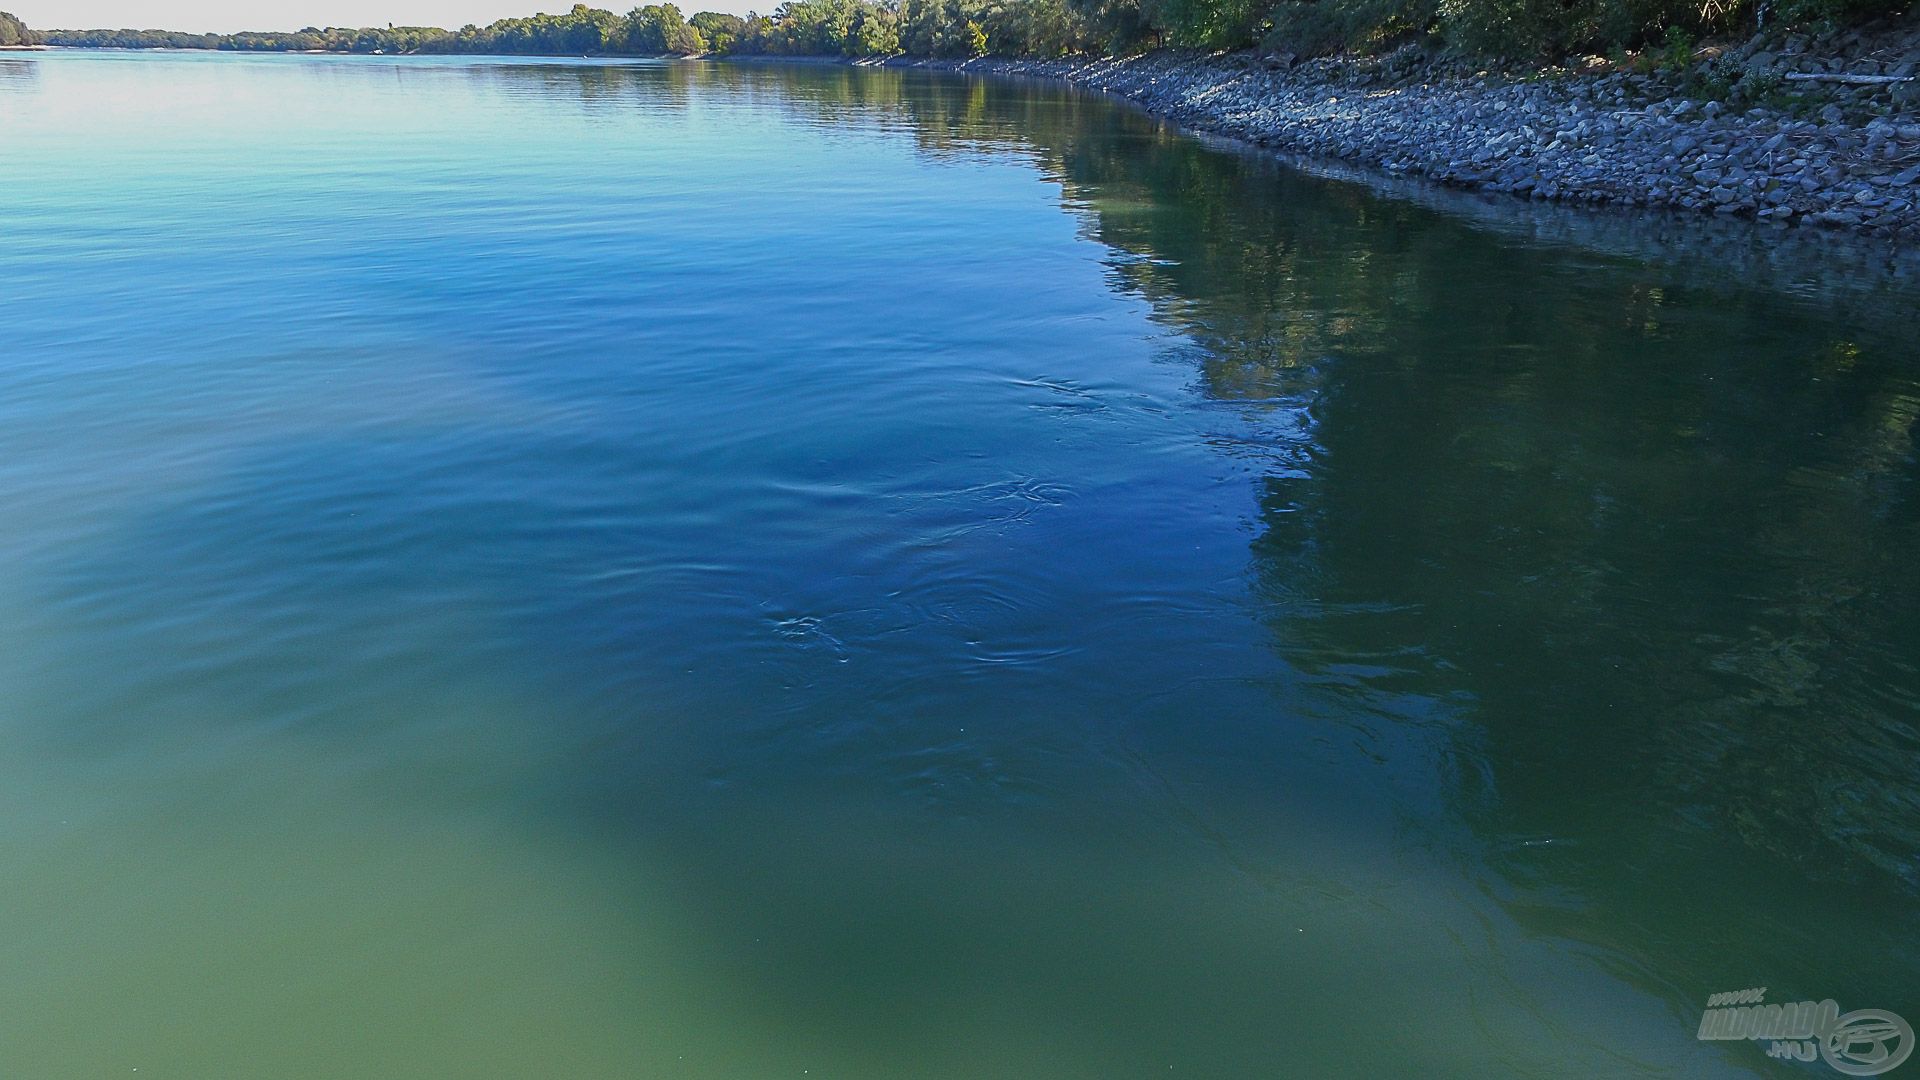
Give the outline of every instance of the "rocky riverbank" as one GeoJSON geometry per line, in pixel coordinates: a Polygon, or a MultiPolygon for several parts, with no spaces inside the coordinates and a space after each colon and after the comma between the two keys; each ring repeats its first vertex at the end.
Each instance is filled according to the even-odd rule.
{"type": "Polygon", "coordinates": [[[1055,78],[1118,95],[1188,127],[1295,153],[1336,158],[1451,184],[1561,202],[1676,208],[1745,217],[1780,226],[1813,225],[1879,234],[1910,245],[1920,234],[1920,31],[1871,39],[1857,37],[1837,55],[1804,38],[1758,40],[1727,50],[1704,50],[1685,64],[1640,73],[1596,58],[1587,66],[1514,75],[1472,71],[1407,50],[1385,58],[1302,61],[1265,55],[1162,52],[1126,59],[1025,61],[985,58],[963,62],[896,60],[894,64],[1055,78]]]}

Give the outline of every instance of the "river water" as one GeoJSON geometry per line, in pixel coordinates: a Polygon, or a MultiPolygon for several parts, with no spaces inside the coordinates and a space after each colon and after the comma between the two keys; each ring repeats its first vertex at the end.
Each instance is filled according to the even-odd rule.
{"type": "Polygon", "coordinates": [[[1661,219],[1603,218],[1292,170],[1057,86],[837,67],[57,52],[0,57],[0,985],[0,1074],[19,1077],[1132,1078],[1840,1075],[1768,1059],[1766,1043],[1696,1039],[1708,995],[1738,989],[1920,1016],[1920,292],[1885,253],[1661,219]]]}

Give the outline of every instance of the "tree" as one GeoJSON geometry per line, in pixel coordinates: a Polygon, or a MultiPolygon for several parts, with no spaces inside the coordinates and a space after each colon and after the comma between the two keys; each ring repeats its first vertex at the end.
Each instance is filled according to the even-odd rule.
{"type": "Polygon", "coordinates": [[[863,6],[856,14],[853,27],[845,45],[845,52],[850,56],[873,57],[893,56],[901,52],[901,46],[898,15],[892,7],[863,6]]]}
{"type": "Polygon", "coordinates": [[[41,43],[40,37],[15,16],[0,10],[0,47],[15,47],[36,45],[41,43]]]}
{"type": "Polygon", "coordinates": [[[636,8],[626,18],[625,51],[641,55],[694,55],[706,51],[707,43],[699,30],[688,24],[676,5],[670,3],[636,8]]]}
{"type": "Polygon", "coordinates": [[[707,49],[718,54],[732,51],[736,42],[742,35],[746,26],[746,20],[736,15],[708,11],[698,13],[689,20],[691,27],[703,37],[707,49]]]}

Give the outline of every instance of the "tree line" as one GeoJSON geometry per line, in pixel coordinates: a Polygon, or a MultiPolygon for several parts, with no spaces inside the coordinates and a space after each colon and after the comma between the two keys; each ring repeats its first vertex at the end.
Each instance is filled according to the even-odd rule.
{"type": "MultiPolygon", "coordinates": [[[[1308,54],[1379,51],[1410,42],[1469,54],[1523,59],[1557,57],[1573,51],[1630,47],[1672,36],[1732,33],[1785,25],[1838,26],[1907,11],[1916,0],[786,0],[771,15],[700,12],[687,19],[673,3],[643,6],[623,15],[581,4],[560,15],[542,14],[453,30],[426,27],[316,28],[295,31],[197,34],[155,30],[55,30],[42,35],[47,44],[66,46],[411,54],[893,56],[960,58],[987,55],[1035,57],[1128,53],[1157,47],[1262,48],[1308,54]]],[[[35,35],[10,16],[0,17],[0,45],[11,34],[25,44],[35,35]]]]}

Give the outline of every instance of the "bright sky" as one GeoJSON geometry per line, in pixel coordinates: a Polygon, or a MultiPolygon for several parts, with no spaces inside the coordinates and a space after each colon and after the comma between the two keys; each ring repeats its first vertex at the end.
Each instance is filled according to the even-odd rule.
{"type": "MultiPolygon", "coordinates": [[[[240,30],[292,30],[311,25],[326,26],[428,25],[457,28],[468,23],[485,24],[504,17],[526,16],[541,10],[557,12],[569,9],[576,0],[273,0],[269,2],[241,2],[237,0],[0,0],[0,10],[10,10],[35,29],[158,28],[197,32],[230,32],[240,30]]],[[[749,0],[681,0],[680,6],[688,15],[698,10],[745,12],[749,0]]],[[[593,6],[622,11],[653,0],[583,0],[593,6]]],[[[778,0],[764,0],[758,5],[770,9],[778,0]]]]}

